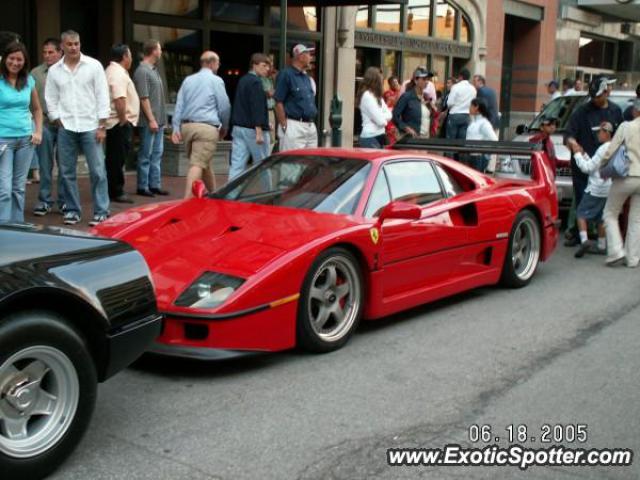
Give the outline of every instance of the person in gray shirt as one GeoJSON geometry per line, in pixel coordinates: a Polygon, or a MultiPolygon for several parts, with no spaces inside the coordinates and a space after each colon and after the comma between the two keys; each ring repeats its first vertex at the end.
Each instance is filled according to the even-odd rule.
{"type": "Polygon", "coordinates": [[[145,42],[143,48],[143,60],[136,69],[133,80],[139,97],[142,114],[139,121],[141,142],[138,153],[137,178],[137,195],[152,197],[156,195],[169,195],[168,191],[161,189],[161,163],[164,147],[164,128],[166,123],[165,90],[162,79],[156,65],[163,53],[159,40],[150,39],[145,42]]]}

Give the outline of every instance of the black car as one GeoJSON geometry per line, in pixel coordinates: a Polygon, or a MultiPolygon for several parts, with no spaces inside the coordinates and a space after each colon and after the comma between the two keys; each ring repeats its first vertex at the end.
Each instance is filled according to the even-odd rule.
{"type": "Polygon", "coordinates": [[[87,427],[95,405],[97,385],[127,366],[139,356],[159,333],[161,325],[149,270],[142,256],[125,243],[90,236],[81,232],[27,225],[6,225],[0,225],[0,479],[22,479],[41,478],[56,468],[74,449],[87,427]]]}

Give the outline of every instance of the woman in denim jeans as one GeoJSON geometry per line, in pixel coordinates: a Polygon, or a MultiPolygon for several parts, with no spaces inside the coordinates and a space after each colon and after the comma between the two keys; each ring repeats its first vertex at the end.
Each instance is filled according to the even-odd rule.
{"type": "Polygon", "coordinates": [[[15,42],[8,45],[2,54],[0,62],[0,118],[0,221],[24,222],[24,203],[26,180],[35,146],[41,142],[42,134],[42,112],[35,86],[35,81],[29,74],[29,63],[27,51],[23,44],[15,42]],[[35,133],[31,122],[35,120],[35,133]]]}

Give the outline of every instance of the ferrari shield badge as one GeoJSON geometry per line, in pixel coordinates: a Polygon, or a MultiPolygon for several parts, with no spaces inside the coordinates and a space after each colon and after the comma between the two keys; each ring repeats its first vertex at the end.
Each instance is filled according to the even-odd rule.
{"type": "Polygon", "coordinates": [[[373,244],[377,245],[379,240],[379,230],[375,227],[374,227],[370,229],[370,236],[373,243],[373,244]]]}

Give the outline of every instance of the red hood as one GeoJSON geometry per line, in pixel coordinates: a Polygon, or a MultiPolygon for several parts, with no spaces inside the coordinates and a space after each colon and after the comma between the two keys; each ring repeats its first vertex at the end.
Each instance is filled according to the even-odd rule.
{"type": "Polygon", "coordinates": [[[131,244],[143,254],[151,269],[157,288],[163,285],[174,292],[158,291],[158,301],[171,300],[186,287],[181,280],[189,284],[204,271],[211,270],[246,277],[257,272],[279,256],[329,234],[358,225],[357,221],[351,217],[318,213],[306,210],[209,199],[193,199],[188,201],[164,203],[135,208],[114,216],[98,226],[92,232],[98,235],[119,238],[131,244]]]}

